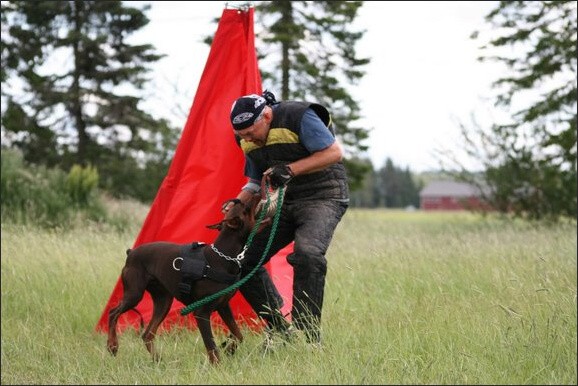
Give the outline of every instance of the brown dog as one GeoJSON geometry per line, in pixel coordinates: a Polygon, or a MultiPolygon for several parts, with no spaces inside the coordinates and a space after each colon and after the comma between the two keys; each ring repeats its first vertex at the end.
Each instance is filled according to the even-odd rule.
{"type": "MultiPolygon", "coordinates": [[[[245,205],[238,200],[233,200],[235,204],[226,214],[224,220],[219,223],[206,226],[211,229],[218,229],[220,232],[213,245],[203,244],[200,248],[205,260],[201,266],[204,270],[198,279],[190,282],[190,295],[183,295],[181,281],[183,274],[181,270],[185,263],[182,252],[188,245],[165,242],[155,242],[144,244],[132,250],[127,251],[127,258],[121,274],[124,290],[123,297],[119,305],[109,311],[107,350],[115,356],[118,350],[117,322],[120,315],[136,306],[142,298],[145,290],[149,292],[153,301],[153,315],[142,336],[147,349],[155,361],[160,359],[155,350],[153,342],[157,329],[165,318],[175,297],[186,305],[229,287],[231,283],[239,279],[241,254],[251,231],[255,224],[255,211],[260,198],[257,194],[252,202],[245,205]]],[[[225,347],[226,352],[231,354],[235,352],[238,343],[242,342],[243,338],[228,303],[236,291],[231,291],[195,309],[193,313],[203,340],[210,362],[215,364],[219,362],[219,354],[215,343],[209,316],[216,310],[232,334],[225,347]]],[[[268,218],[260,224],[259,230],[272,221],[268,218]]]]}

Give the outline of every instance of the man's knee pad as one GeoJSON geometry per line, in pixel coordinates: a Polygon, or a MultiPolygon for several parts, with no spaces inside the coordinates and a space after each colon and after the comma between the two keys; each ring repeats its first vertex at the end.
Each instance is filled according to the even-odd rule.
{"type": "Polygon", "coordinates": [[[295,252],[288,255],[287,258],[288,263],[294,268],[296,274],[300,272],[306,275],[315,274],[325,275],[327,270],[327,262],[324,256],[315,254],[307,255],[300,253],[295,253],[295,252]]]}

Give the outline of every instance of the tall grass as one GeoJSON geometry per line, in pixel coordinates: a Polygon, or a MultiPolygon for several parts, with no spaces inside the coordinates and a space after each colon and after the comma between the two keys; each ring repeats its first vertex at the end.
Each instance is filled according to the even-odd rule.
{"type": "Polygon", "coordinates": [[[105,193],[98,190],[99,175],[97,169],[90,165],[83,167],[79,165],[73,165],[68,173],[56,168],[48,168],[44,166],[28,164],[24,161],[23,155],[17,150],[3,148],[1,152],[0,197],[2,222],[8,222],[12,224],[31,225],[47,228],[69,229],[88,222],[98,225],[122,228],[129,226],[131,219],[112,211],[109,215],[106,204],[109,200],[105,193]]]}
{"type": "Polygon", "coordinates": [[[328,254],[329,267],[323,317],[323,350],[313,350],[300,341],[263,356],[261,335],[245,329],[246,339],[234,357],[225,357],[218,367],[208,365],[199,331],[177,330],[163,333],[156,339],[163,356],[162,363],[154,364],[136,332],[129,329],[120,336],[120,350],[116,359],[106,352],[106,336],[93,331],[124,263],[124,250],[132,244],[140,228],[137,221],[132,229],[86,227],[66,232],[3,224],[1,249],[2,307],[2,384],[577,384],[577,324],[576,223],[543,226],[483,219],[464,213],[432,213],[350,209],[340,224],[328,254]]]}

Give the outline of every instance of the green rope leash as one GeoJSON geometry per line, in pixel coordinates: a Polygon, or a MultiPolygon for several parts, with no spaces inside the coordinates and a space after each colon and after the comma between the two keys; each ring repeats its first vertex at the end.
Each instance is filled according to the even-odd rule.
{"type": "MultiPolygon", "coordinates": [[[[193,311],[201,306],[210,302],[221,296],[230,292],[238,288],[251,278],[261,266],[270,248],[277,228],[284,192],[284,187],[279,187],[279,193],[276,211],[267,245],[259,262],[248,275],[237,282],[226,288],[213,294],[199,300],[181,309],[180,313],[183,316],[193,311]]],[[[265,206],[261,211],[259,218],[250,234],[244,249],[245,251],[251,244],[254,236],[270,204],[270,197],[267,193],[267,200],[265,206]]]]}

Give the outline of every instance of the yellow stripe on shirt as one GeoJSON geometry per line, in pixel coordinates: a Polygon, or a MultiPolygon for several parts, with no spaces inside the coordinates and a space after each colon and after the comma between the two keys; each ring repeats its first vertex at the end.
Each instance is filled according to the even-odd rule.
{"type": "MultiPolygon", "coordinates": [[[[299,139],[298,135],[294,132],[288,129],[284,128],[275,128],[270,130],[267,139],[266,146],[278,144],[283,144],[298,143],[299,139]]],[[[254,143],[242,139],[240,143],[243,151],[246,154],[260,147],[254,143]]]]}

